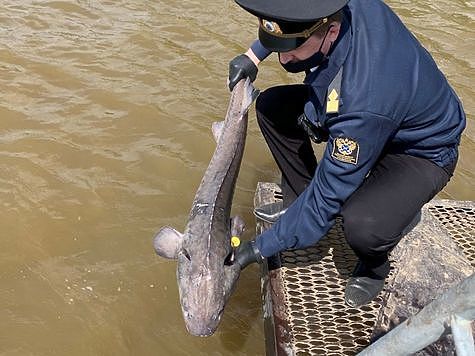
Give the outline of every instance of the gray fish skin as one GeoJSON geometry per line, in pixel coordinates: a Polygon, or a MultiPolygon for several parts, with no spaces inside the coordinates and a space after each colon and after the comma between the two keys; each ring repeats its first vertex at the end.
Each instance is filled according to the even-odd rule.
{"type": "Polygon", "coordinates": [[[232,251],[230,240],[231,236],[241,236],[245,223],[238,217],[230,219],[231,206],[236,182],[244,150],[248,118],[248,110],[258,93],[248,78],[239,82],[233,89],[224,122],[213,126],[215,136],[218,140],[215,151],[195,196],[184,233],[182,234],[170,227],[163,227],[154,238],[154,246],[157,253],[164,258],[177,258],[177,279],[183,315],[187,329],[193,336],[209,336],[216,331],[226,304],[233,291],[240,273],[239,264],[225,264],[232,251]]]}

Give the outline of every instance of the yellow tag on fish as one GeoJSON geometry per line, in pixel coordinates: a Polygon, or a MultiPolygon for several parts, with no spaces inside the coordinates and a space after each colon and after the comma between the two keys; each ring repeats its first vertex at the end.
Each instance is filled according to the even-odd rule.
{"type": "Polygon", "coordinates": [[[231,239],[231,245],[233,248],[237,248],[240,244],[240,238],[236,236],[232,236],[231,239]]]}

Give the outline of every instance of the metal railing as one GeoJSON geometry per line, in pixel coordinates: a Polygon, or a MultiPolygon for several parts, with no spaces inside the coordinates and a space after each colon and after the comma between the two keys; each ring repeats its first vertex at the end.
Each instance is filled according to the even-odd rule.
{"type": "Polygon", "coordinates": [[[400,324],[392,330],[362,351],[358,356],[369,356],[378,355],[395,356],[412,354],[422,349],[436,341],[451,329],[457,356],[475,356],[475,351],[472,327],[472,322],[475,318],[475,273],[474,273],[427,305],[415,315],[400,324]]]}

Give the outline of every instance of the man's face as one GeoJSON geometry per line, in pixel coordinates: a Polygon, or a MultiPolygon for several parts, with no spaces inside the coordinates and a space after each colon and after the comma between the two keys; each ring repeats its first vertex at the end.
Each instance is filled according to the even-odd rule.
{"type": "Polygon", "coordinates": [[[324,38],[319,38],[315,35],[311,35],[302,45],[295,49],[287,52],[280,52],[279,55],[280,62],[284,64],[289,63],[293,63],[307,59],[317,52],[321,45],[324,38]]]}
{"type": "Polygon", "coordinates": [[[300,61],[308,59],[320,49],[326,56],[330,49],[331,43],[335,41],[338,36],[340,28],[340,24],[334,21],[330,26],[327,35],[319,37],[317,34],[313,34],[309,39],[296,49],[286,52],[279,52],[279,59],[282,64],[290,63],[294,63],[300,61]]]}

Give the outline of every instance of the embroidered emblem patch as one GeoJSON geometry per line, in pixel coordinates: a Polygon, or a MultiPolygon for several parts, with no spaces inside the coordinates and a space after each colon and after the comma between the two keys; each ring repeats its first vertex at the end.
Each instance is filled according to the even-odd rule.
{"type": "Polygon", "coordinates": [[[356,141],[349,138],[337,137],[334,141],[332,157],[338,160],[346,163],[350,163],[356,165],[358,161],[359,151],[359,145],[356,141]]]}

